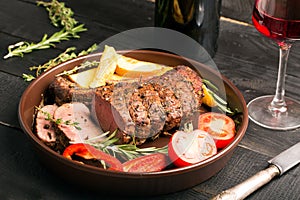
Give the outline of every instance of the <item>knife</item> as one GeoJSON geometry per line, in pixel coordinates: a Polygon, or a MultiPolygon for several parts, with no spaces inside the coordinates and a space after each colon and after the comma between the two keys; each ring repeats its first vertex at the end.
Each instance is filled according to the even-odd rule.
{"type": "Polygon", "coordinates": [[[222,192],[210,200],[241,200],[245,198],[253,192],[272,180],[276,176],[280,176],[293,167],[300,163],[300,141],[298,143],[284,151],[275,157],[268,161],[269,167],[259,172],[253,176],[249,178],[243,182],[233,187],[222,192]]]}

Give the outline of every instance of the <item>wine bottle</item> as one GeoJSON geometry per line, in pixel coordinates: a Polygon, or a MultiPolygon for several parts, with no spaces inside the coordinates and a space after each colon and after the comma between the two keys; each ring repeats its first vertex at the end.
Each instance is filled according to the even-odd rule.
{"type": "Polygon", "coordinates": [[[155,26],[160,27],[169,28],[178,31],[187,35],[194,39],[201,44],[212,57],[214,56],[217,50],[217,41],[219,33],[219,25],[221,4],[221,0],[155,0],[155,26]]]}

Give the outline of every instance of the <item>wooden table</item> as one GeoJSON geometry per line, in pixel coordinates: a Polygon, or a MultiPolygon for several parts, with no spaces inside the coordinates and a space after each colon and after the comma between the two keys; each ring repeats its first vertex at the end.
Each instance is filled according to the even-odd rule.
{"type": "MultiPolygon", "coordinates": [[[[16,57],[5,60],[2,58],[7,52],[8,45],[13,44],[21,40],[30,41],[38,41],[44,33],[50,34],[58,30],[50,24],[45,8],[36,6],[35,0],[15,0],[5,1],[1,0],[0,5],[0,47],[1,51],[0,66],[0,90],[1,94],[0,109],[0,199],[119,199],[116,197],[100,196],[82,191],[75,190],[69,185],[63,182],[48,170],[39,161],[28,139],[20,129],[17,114],[17,109],[19,100],[28,83],[22,79],[22,73],[27,73],[30,66],[42,64],[54,57],[70,46],[75,46],[80,50],[85,49],[94,43],[98,43],[111,36],[122,31],[138,27],[153,26],[154,14],[154,3],[146,0],[83,0],[69,0],[65,1],[68,7],[72,8],[76,14],[75,18],[86,25],[88,31],[80,34],[81,38],[63,42],[59,44],[54,48],[33,52],[26,55],[22,58],[16,57]]],[[[247,102],[255,97],[265,94],[274,94],[277,71],[278,48],[271,40],[260,35],[251,24],[251,11],[254,0],[223,0],[218,52],[215,56],[214,60],[222,74],[229,78],[241,91],[247,102]]],[[[221,171],[207,181],[190,189],[176,193],[156,197],[142,198],[146,199],[208,199],[225,189],[233,186],[268,166],[266,161],[283,150],[300,141],[300,129],[291,131],[275,131],[264,129],[250,122],[246,133],[229,162],[221,171]]],[[[276,179],[247,198],[249,199],[299,199],[300,189],[300,167],[295,167],[281,177],[276,179]]],[[[292,49],[287,74],[286,95],[300,100],[300,47],[297,43],[292,49]]]]}

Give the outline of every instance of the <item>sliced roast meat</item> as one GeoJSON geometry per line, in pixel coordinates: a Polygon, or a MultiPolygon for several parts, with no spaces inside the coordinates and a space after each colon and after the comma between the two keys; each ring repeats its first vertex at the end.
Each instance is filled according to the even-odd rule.
{"type": "MultiPolygon", "coordinates": [[[[59,105],[66,103],[77,101],[89,105],[92,103],[93,115],[97,122],[98,121],[103,131],[110,131],[111,133],[117,130],[118,143],[130,143],[134,138],[137,143],[143,143],[148,137],[153,138],[165,131],[170,132],[181,127],[186,122],[190,120],[195,113],[199,111],[202,101],[203,94],[202,91],[202,79],[195,71],[186,66],[178,66],[173,69],[160,76],[144,79],[134,81],[112,82],[95,89],[87,89],[81,88],[75,83],[71,81],[66,77],[58,77],[53,81],[49,87],[49,91],[55,95],[55,103],[59,105]]],[[[74,138],[70,134],[70,138],[74,138]]]]}
{"type": "Polygon", "coordinates": [[[51,142],[55,142],[56,140],[55,128],[53,123],[51,120],[52,116],[53,116],[55,111],[57,108],[57,106],[55,105],[47,105],[43,107],[37,112],[36,121],[36,132],[38,137],[44,142],[51,143],[51,142]]]}
{"type": "Polygon", "coordinates": [[[92,120],[90,111],[86,105],[82,103],[76,102],[72,102],[74,103],[67,103],[60,106],[55,110],[54,115],[54,119],[56,120],[60,119],[60,124],[59,122],[58,127],[65,135],[65,136],[69,138],[71,142],[80,143],[84,140],[96,137],[103,133],[102,129],[100,127],[97,123],[92,120]]]}
{"type": "Polygon", "coordinates": [[[202,81],[198,74],[186,66],[179,66],[167,72],[161,76],[144,81],[134,82],[122,82],[97,88],[95,94],[94,107],[96,117],[104,131],[108,131],[112,132],[118,129],[118,136],[120,139],[119,143],[129,143],[133,137],[142,141],[150,137],[153,137],[164,131],[168,131],[174,128],[178,128],[181,124],[191,120],[192,116],[200,109],[202,94],[202,81]]]}

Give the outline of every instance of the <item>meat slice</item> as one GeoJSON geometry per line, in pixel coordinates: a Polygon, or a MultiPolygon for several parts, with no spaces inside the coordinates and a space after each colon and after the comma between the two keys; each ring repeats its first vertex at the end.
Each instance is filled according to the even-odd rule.
{"type": "Polygon", "coordinates": [[[65,103],[76,102],[82,102],[87,104],[91,103],[92,98],[93,100],[94,91],[91,89],[86,89],[81,87],[77,84],[71,81],[66,77],[65,77],[60,76],[55,78],[53,82],[49,85],[49,90],[50,96],[53,95],[54,97],[54,101],[57,105],[61,105],[65,103]]]}
{"type": "Polygon", "coordinates": [[[159,94],[160,90],[160,86],[156,84],[147,83],[141,84],[138,88],[134,89],[133,93],[132,93],[128,103],[128,108],[131,118],[135,125],[135,130],[134,134],[141,139],[145,139],[153,137],[160,133],[164,127],[166,116],[159,94]]]}
{"type": "Polygon", "coordinates": [[[57,106],[55,105],[47,105],[43,107],[37,112],[36,121],[36,132],[38,137],[44,142],[48,143],[55,142],[56,140],[55,128],[51,120],[51,118],[54,114],[54,113],[57,108],[57,106]]]}
{"type": "Polygon", "coordinates": [[[69,138],[71,142],[77,143],[81,143],[84,140],[92,138],[98,136],[103,133],[103,132],[99,125],[92,120],[90,111],[86,105],[82,103],[76,102],[72,102],[74,103],[67,103],[60,106],[55,110],[54,115],[54,119],[56,120],[60,119],[60,124],[59,122],[58,127],[65,135],[65,136],[69,138]]]}
{"type": "Polygon", "coordinates": [[[195,88],[192,80],[188,77],[182,72],[191,73],[196,75],[201,79],[198,74],[188,67],[186,66],[180,66],[179,68],[177,67],[173,70],[169,71],[161,76],[162,77],[157,77],[149,81],[160,85],[173,93],[170,97],[170,93],[161,93],[161,98],[166,100],[163,101],[165,110],[167,113],[166,124],[165,128],[168,130],[177,127],[191,119],[191,118],[200,108],[201,105],[200,96],[197,94],[202,91],[195,88]]]}
{"type": "Polygon", "coordinates": [[[203,84],[202,79],[199,75],[199,74],[195,72],[195,71],[188,67],[183,65],[180,65],[176,67],[177,72],[186,80],[192,84],[194,96],[197,98],[195,98],[201,106],[202,102],[202,99],[204,95],[203,92],[202,86],[203,84]]]}
{"type": "Polygon", "coordinates": [[[94,114],[95,118],[99,123],[101,127],[104,131],[109,131],[111,133],[117,130],[116,137],[120,139],[116,143],[122,144],[131,142],[135,129],[135,125],[131,117],[128,109],[128,105],[129,99],[133,91],[136,86],[136,83],[120,82],[116,84],[111,84],[106,86],[97,88],[95,92],[95,97],[93,102],[94,114]]]}

